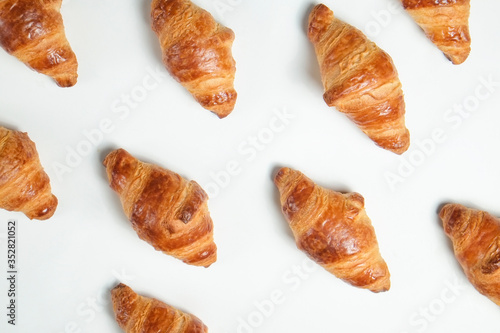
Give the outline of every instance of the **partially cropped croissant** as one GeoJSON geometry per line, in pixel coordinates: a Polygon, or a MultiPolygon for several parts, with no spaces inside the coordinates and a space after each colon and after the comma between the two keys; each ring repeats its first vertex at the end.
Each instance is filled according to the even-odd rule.
{"type": "Polygon", "coordinates": [[[339,111],[344,113],[369,137],[380,147],[401,154],[409,148],[409,132],[405,126],[405,106],[401,84],[395,67],[390,56],[372,42],[359,30],[334,17],[333,12],[322,3],[313,8],[309,18],[308,38],[314,44],[325,92],[323,96],[326,103],[330,106],[335,106],[339,111]]]}
{"type": "Polygon", "coordinates": [[[364,209],[364,199],[359,193],[342,194],[319,186],[300,172],[287,168],[283,168],[278,171],[274,181],[280,193],[280,199],[282,211],[292,230],[296,240],[297,247],[303,251],[312,259],[336,276],[352,285],[376,292],[387,291],[390,287],[390,274],[387,266],[380,253],[374,229],[364,209]]]}
{"type": "Polygon", "coordinates": [[[163,54],[163,61],[170,74],[186,88],[203,107],[215,113],[221,118],[226,117],[233,109],[236,101],[237,95],[233,85],[236,70],[231,48],[234,38],[234,34],[232,30],[217,23],[210,13],[195,5],[189,0],[152,0],[152,29],[158,35],[163,54]]]}
{"type": "Polygon", "coordinates": [[[213,225],[207,206],[208,197],[204,190],[194,181],[187,181],[179,175],[171,171],[152,164],[141,162],[123,149],[119,149],[108,154],[104,161],[111,188],[119,194],[123,208],[139,237],[149,243],[156,249],[173,256],[191,265],[209,267],[216,259],[216,246],[213,239],[213,225]]]}
{"type": "Polygon", "coordinates": [[[77,81],[77,60],[66,38],[60,9],[62,0],[2,0],[0,4],[0,45],[8,52],[36,71],[47,75],[53,78],[60,87],[69,87],[75,85],[77,81]]]}
{"type": "Polygon", "coordinates": [[[208,328],[196,316],[185,313],[175,308],[156,299],[138,295],[129,287],[120,283],[111,292],[112,302],[116,320],[120,327],[127,333],[204,333],[208,332],[208,328]]]}
{"type": "Polygon", "coordinates": [[[42,168],[36,148],[35,143],[30,139],[26,133],[15,131],[0,127],[0,208],[12,211],[19,211],[24,213],[28,218],[33,219],[44,220],[50,218],[55,212],[58,202],[57,198],[51,193],[51,188],[49,178],[42,168]]]}
{"type": "Polygon", "coordinates": [[[486,212],[468,208],[458,204],[447,204],[441,210],[439,215],[442,221],[446,235],[452,240],[455,255],[463,269],[469,280],[479,292],[488,297],[499,306],[500,303],[500,219],[493,216],[486,212]]]}
{"type": "Polygon", "coordinates": [[[470,0],[402,0],[403,6],[416,22],[424,31],[427,36],[445,55],[454,64],[462,64],[467,58],[471,50],[471,42],[469,30],[470,0]]]}

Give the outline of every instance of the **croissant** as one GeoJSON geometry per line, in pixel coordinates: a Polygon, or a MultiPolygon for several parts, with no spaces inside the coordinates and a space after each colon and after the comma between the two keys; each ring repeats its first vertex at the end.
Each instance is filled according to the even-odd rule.
{"type": "Polygon", "coordinates": [[[314,46],[318,61],[325,92],[323,96],[326,103],[330,106],[334,106],[341,112],[346,114],[363,132],[379,146],[398,154],[405,152],[409,146],[409,132],[405,126],[405,106],[401,84],[395,67],[390,56],[372,42],[359,30],[334,17],[333,12],[322,3],[313,8],[309,17],[308,37],[314,46]]]}
{"type": "Polygon", "coordinates": [[[60,8],[63,0],[2,0],[0,4],[0,45],[10,54],[16,57],[37,72],[47,75],[53,78],[60,87],[69,87],[75,85],[77,81],[77,60],[66,38],[60,8]]]}
{"type": "Polygon", "coordinates": [[[50,218],[55,212],[58,202],[57,198],[51,193],[51,189],[49,177],[44,171],[41,165],[35,144],[26,133],[15,131],[0,127],[0,207],[9,211],[19,211],[24,213],[28,218],[33,219],[44,220],[50,218]]]}
{"type": "Polygon", "coordinates": [[[104,161],[111,188],[119,195],[125,213],[140,238],[150,244],[156,249],[181,260],[188,264],[207,267],[216,261],[216,246],[213,239],[213,225],[207,206],[208,195],[195,181],[187,181],[179,175],[171,171],[152,164],[142,162],[135,158],[122,148],[108,154],[104,161]]]}
{"type": "Polygon", "coordinates": [[[446,234],[452,241],[455,255],[472,285],[482,294],[488,297],[499,306],[500,303],[500,219],[493,216],[486,212],[468,208],[458,204],[447,204],[441,210],[439,215],[443,223],[444,230],[446,234]]]}
{"type": "Polygon", "coordinates": [[[344,194],[320,187],[300,172],[289,168],[281,168],[275,176],[274,182],[279,190],[282,211],[294,235],[297,247],[332,274],[354,286],[368,289],[374,292],[388,291],[390,287],[390,275],[387,265],[381,256],[374,229],[364,209],[364,199],[359,193],[352,193],[344,194]]]}
{"type": "Polygon", "coordinates": [[[116,320],[120,327],[127,333],[204,333],[208,332],[208,328],[196,316],[185,313],[175,308],[156,299],[138,295],[129,287],[121,283],[111,290],[111,297],[116,320]]]}
{"type": "Polygon", "coordinates": [[[197,6],[188,0],[152,0],[152,29],[158,35],[163,55],[163,61],[170,74],[188,90],[201,106],[215,113],[220,118],[226,117],[234,108],[237,96],[233,84],[236,70],[231,48],[234,38],[234,31],[216,22],[211,14],[197,6]]]}
{"type": "Polygon", "coordinates": [[[427,36],[445,55],[454,64],[462,64],[467,58],[471,50],[471,40],[469,30],[470,0],[402,0],[403,5],[409,14],[424,31],[427,36]]]}

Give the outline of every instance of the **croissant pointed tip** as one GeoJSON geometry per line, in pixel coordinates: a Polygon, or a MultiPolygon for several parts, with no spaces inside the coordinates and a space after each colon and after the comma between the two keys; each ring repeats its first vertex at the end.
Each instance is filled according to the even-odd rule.
{"type": "Polygon", "coordinates": [[[380,293],[389,291],[391,286],[390,283],[390,281],[389,281],[383,285],[375,287],[370,287],[367,289],[374,293],[380,293]]]}
{"type": "Polygon", "coordinates": [[[308,38],[311,42],[316,42],[324,33],[330,24],[334,17],[333,11],[324,4],[319,4],[314,6],[309,15],[309,19],[308,30],[307,34],[308,38]]]}
{"type": "Polygon", "coordinates": [[[125,150],[120,148],[109,153],[103,161],[111,188],[117,192],[117,193],[121,193],[128,183],[128,178],[135,170],[137,166],[137,160],[125,150]]]}
{"type": "Polygon", "coordinates": [[[183,262],[190,265],[201,267],[208,268],[217,261],[217,248],[214,242],[212,242],[205,251],[201,250],[193,253],[193,258],[184,259],[183,262]]]}
{"type": "Polygon", "coordinates": [[[402,155],[404,153],[409,149],[410,143],[408,142],[403,145],[404,146],[392,148],[386,148],[390,151],[398,155],[402,155]]]}
{"type": "Polygon", "coordinates": [[[469,53],[465,54],[457,55],[447,55],[445,54],[448,59],[455,65],[459,65],[465,62],[467,59],[469,55],[469,53]]]}
{"type": "Polygon", "coordinates": [[[399,128],[397,131],[403,134],[394,134],[395,130],[388,132],[387,134],[380,138],[370,136],[370,134],[365,132],[376,144],[378,146],[394,153],[400,155],[407,151],[410,146],[410,134],[408,130],[403,124],[403,128],[399,128]]]}
{"type": "Polygon", "coordinates": [[[125,288],[129,288],[126,284],[119,282],[121,283],[119,283],[111,290],[117,290],[125,288]]]}
{"type": "Polygon", "coordinates": [[[281,167],[276,173],[274,177],[274,182],[276,186],[280,189],[289,181],[289,177],[296,171],[290,168],[286,167],[281,167]]]}
{"type": "Polygon", "coordinates": [[[450,211],[450,210],[454,208],[454,204],[446,204],[440,209],[439,216],[441,220],[445,219],[448,214],[450,211]]]}
{"type": "Polygon", "coordinates": [[[216,254],[213,259],[212,259],[207,263],[200,265],[201,266],[205,268],[209,268],[211,266],[215,263],[217,259],[216,254]]]}
{"type": "MultiPolygon", "coordinates": [[[[231,89],[219,91],[208,95],[194,95],[195,99],[206,109],[212,112],[217,115],[221,119],[227,117],[234,109],[236,103],[237,95],[236,91],[232,87],[231,89]]],[[[217,89],[213,90],[216,91],[217,89]]]]}
{"type": "Polygon", "coordinates": [[[458,204],[447,204],[442,207],[439,213],[439,216],[442,221],[443,227],[445,232],[449,237],[453,234],[455,229],[457,229],[457,226],[462,225],[465,221],[469,219],[469,215],[472,210],[462,205],[458,204]]]}
{"type": "Polygon", "coordinates": [[[42,204],[40,204],[40,208],[36,210],[30,211],[25,213],[29,219],[33,220],[34,219],[42,221],[42,220],[46,220],[52,217],[57,209],[58,201],[57,197],[55,195],[51,194],[46,201],[42,204]]]}
{"type": "Polygon", "coordinates": [[[126,285],[125,284],[120,282],[116,286],[112,288],[110,292],[114,303],[116,304],[117,299],[118,299],[124,296],[122,294],[125,292],[130,292],[131,290],[131,288],[126,285]]]}
{"type": "Polygon", "coordinates": [[[113,162],[119,155],[123,155],[127,154],[130,155],[126,150],[122,148],[118,148],[108,153],[104,160],[103,161],[103,165],[106,166],[110,166],[113,162]]]}
{"type": "Polygon", "coordinates": [[[65,74],[61,75],[55,76],[53,78],[56,82],[58,86],[64,88],[68,88],[73,86],[76,85],[77,81],[78,75],[74,74],[65,74]]]}
{"type": "Polygon", "coordinates": [[[450,218],[450,217],[454,212],[455,211],[460,211],[468,209],[466,207],[459,204],[457,204],[449,203],[451,204],[447,204],[442,207],[439,213],[439,217],[444,220],[446,220],[450,218]]]}
{"type": "Polygon", "coordinates": [[[212,112],[216,115],[217,115],[219,119],[221,119],[225,118],[230,114],[231,114],[234,109],[234,104],[226,107],[214,109],[215,108],[209,108],[207,107],[206,109],[212,112]]]}

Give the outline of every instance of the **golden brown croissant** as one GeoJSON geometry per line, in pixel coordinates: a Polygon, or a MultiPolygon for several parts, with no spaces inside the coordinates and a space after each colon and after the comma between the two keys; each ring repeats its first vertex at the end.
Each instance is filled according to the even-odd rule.
{"type": "Polygon", "coordinates": [[[119,149],[108,154],[104,161],[111,188],[119,194],[124,211],[139,237],[149,243],[156,249],[173,256],[191,265],[209,267],[216,259],[216,246],[213,239],[213,225],[207,206],[208,197],[204,190],[194,181],[187,181],[179,175],[173,172],[155,165],[142,162],[135,158],[123,149],[119,149]]]}
{"type": "Polygon", "coordinates": [[[77,80],[77,60],[66,38],[60,9],[62,0],[2,0],[0,4],[0,45],[8,52],[36,71],[52,77],[60,87],[69,87],[75,85],[77,80]]]}
{"type": "Polygon", "coordinates": [[[208,332],[208,328],[196,316],[185,313],[175,308],[156,299],[141,296],[136,293],[129,287],[120,283],[111,292],[112,302],[116,320],[120,327],[127,333],[204,333],[208,332]]]}
{"type": "Polygon", "coordinates": [[[58,202],[57,198],[51,193],[51,189],[49,177],[44,171],[41,165],[35,144],[26,133],[15,131],[0,127],[0,207],[10,211],[19,211],[24,213],[28,218],[33,219],[44,220],[50,218],[55,212],[58,202]]]}
{"type": "Polygon", "coordinates": [[[424,31],[427,36],[445,55],[454,64],[460,64],[464,62],[469,55],[471,48],[470,46],[471,42],[469,30],[470,0],[402,0],[403,5],[409,14],[424,31]]]}
{"type": "Polygon", "coordinates": [[[323,4],[318,4],[311,12],[309,18],[308,38],[314,44],[325,92],[323,96],[326,103],[330,106],[335,106],[339,111],[344,113],[367,135],[380,147],[401,154],[409,148],[409,132],[405,126],[405,106],[401,84],[395,67],[390,56],[366,38],[362,32],[334,17],[333,12],[323,4]]]}
{"type": "Polygon", "coordinates": [[[493,216],[486,212],[468,208],[458,204],[447,204],[441,210],[439,215],[442,221],[446,235],[452,240],[455,255],[463,269],[469,280],[479,292],[488,297],[499,306],[500,303],[500,219],[493,216]]]}
{"type": "Polygon", "coordinates": [[[300,172],[287,168],[281,168],[277,174],[274,181],[280,193],[280,199],[282,211],[292,230],[296,240],[297,247],[303,251],[312,259],[336,276],[355,286],[368,289],[374,292],[388,291],[390,287],[390,274],[387,266],[380,254],[375,232],[370,220],[364,211],[364,198],[358,193],[344,194],[320,187],[300,172]]]}
{"type": "Polygon", "coordinates": [[[188,0],[152,0],[152,28],[158,36],[163,54],[163,61],[167,69],[174,78],[184,86],[203,107],[215,113],[221,118],[226,117],[234,108],[237,96],[233,84],[236,70],[231,48],[234,38],[234,34],[232,30],[217,23],[211,14],[197,6],[188,0]]]}

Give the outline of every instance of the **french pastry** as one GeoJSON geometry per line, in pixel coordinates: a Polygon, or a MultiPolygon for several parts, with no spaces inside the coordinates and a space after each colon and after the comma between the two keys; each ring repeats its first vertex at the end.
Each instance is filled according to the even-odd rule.
{"type": "Polygon", "coordinates": [[[186,88],[202,107],[215,113],[219,118],[223,118],[230,114],[234,108],[237,96],[233,83],[236,69],[231,48],[235,36],[232,30],[216,22],[210,13],[194,4],[189,0],[153,0],[151,13],[153,30],[158,36],[162,52],[164,64],[171,75],[186,88]]]}
{"type": "Polygon", "coordinates": [[[121,283],[111,290],[111,297],[115,318],[119,326],[127,333],[207,333],[208,329],[199,318],[191,314],[186,313],[182,311],[156,299],[142,296],[137,294],[129,287],[121,283]]]}
{"type": "Polygon", "coordinates": [[[32,219],[45,220],[54,215],[58,202],[57,198],[51,193],[50,179],[43,169],[39,159],[35,144],[26,133],[5,128],[0,126],[0,207],[9,211],[18,211],[24,213],[28,218],[32,219]]]}
{"type": "Polygon", "coordinates": [[[471,39],[469,29],[470,0],[402,0],[403,5],[406,10],[414,20],[423,30],[426,35],[445,55],[452,63],[457,65],[463,63],[468,57],[471,50],[471,39]]]}
{"type": "Polygon", "coordinates": [[[344,194],[318,186],[301,172],[288,168],[281,168],[275,176],[274,182],[278,189],[280,194],[281,209],[294,235],[297,247],[328,271],[351,285],[375,292],[387,291],[390,287],[390,274],[386,263],[381,255],[373,226],[364,209],[364,199],[359,193],[352,193],[344,194]]]}
{"type": "Polygon", "coordinates": [[[35,71],[52,77],[60,87],[70,87],[76,84],[78,75],[77,70],[78,65],[76,57],[65,35],[62,17],[59,11],[63,0],[2,0],[0,4],[0,45],[10,54],[17,58],[35,71]]]}
{"type": "Polygon", "coordinates": [[[352,121],[372,140],[379,146],[400,155],[408,149],[410,142],[409,132],[405,125],[405,105],[401,82],[398,77],[398,73],[390,56],[367,38],[361,31],[335,17],[333,11],[323,4],[314,6],[309,16],[308,37],[314,46],[325,92],[323,97],[328,106],[333,106],[339,111],[343,113],[352,121]]]}
{"type": "Polygon", "coordinates": [[[110,186],[119,196],[125,213],[140,238],[150,244],[156,249],[192,265],[209,267],[216,259],[216,246],[213,239],[213,223],[209,213],[207,203],[208,197],[205,191],[194,181],[187,181],[176,173],[152,164],[142,162],[123,149],[118,149],[108,154],[104,161],[110,186]]]}
{"type": "Polygon", "coordinates": [[[444,230],[446,234],[452,241],[455,256],[463,269],[468,279],[479,292],[489,298],[498,305],[500,304],[500,219],[491,215],[487,212],[469,208],[459,204],[448,204],[443,206],[439,214],[442,221],[444,230]]]}

